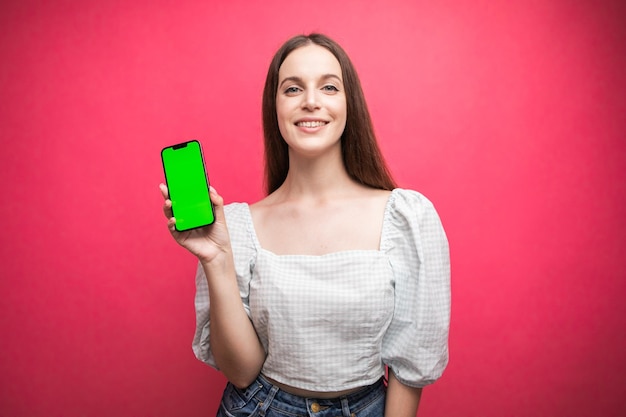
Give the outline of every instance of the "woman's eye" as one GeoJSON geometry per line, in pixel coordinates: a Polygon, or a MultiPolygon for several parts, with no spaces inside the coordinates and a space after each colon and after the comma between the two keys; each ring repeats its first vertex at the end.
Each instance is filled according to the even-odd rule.
{"type": "Polygon", "coordinates": [[[337,92],[339,91],[337,87],[333,85],[325,85],[322,89],[326,91],[337,92]]]}
{"type": "Polygon", "coordinates": [[[293,86],[286,89],[285,92],[287,94],[293,94],[297,93],[300,89],[297,87],[293,86]]]}

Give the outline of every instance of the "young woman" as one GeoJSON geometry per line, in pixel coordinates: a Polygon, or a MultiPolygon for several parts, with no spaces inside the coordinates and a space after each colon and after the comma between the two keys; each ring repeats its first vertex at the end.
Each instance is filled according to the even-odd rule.
{"type": "Polygon", "coordinates": [[[448,361],[447,343],[450,307],[448,242],[434,206],[418,192],[396,188],[379,151],[360,83],[352,63],[339,44],[321,34],[293,37],[280,48],[270,64],[263,97],[267,197],[253,204],[235,203],[224,206],[222,197],[212,188],[217,221],[211,226],[183,233],[176,233],[166,186],[161,184],[168,226],[175,240],[198,258],[196,306],[198,324],[192,348],[199,359],[222,371],[228,381],[217,416],[415,416],[423,387],[440,377],[448,361]]]}

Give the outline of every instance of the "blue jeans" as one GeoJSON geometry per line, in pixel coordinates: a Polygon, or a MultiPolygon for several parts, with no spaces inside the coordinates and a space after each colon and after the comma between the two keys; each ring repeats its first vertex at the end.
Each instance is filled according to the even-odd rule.
{"type": "Polygon", "coordinates": [[[281,390],[260,375],[247,389],[241,390],[228,383],[225,389],[218,412],[217,417],[254,417],[258,416],[275,417],[383,417],[384,413],[386,388],[382,378],[377,382],[354,393],[334,399],[319,399],[300,397],[281,390]]]}

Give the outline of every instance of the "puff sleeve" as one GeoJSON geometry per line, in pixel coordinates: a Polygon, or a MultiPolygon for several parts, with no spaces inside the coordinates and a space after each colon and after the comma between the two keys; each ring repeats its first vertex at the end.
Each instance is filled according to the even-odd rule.
{"type": "MultiPolygon", "coordinates": [[[[251,235],[250,226],[246,214],[248,209],[245,203],[233,203],[224,207],[226,220],[231,241],[239,290],[242,302],[248,316],[250,318],[249,295],[250,282],[256,256],[256,249],[251,235]]],[[[196,328],[192,344],[192,348],[197,359],[217,369],[216,363],[211,351],[209,335],[209,290],[207,280],[203,268],[198,264],[195,280],[196,288],[195,300],[196,328]]]]}
{"type": "Polygon", "coordinates": [[[382,347],[382,358],[384,363],[389,366],[399,381],[408,386],[421,387],[432,383],[441,376],[448,362],[448,339],[450,315],[450,266],[448,241],[439,217],[433,205],[426,197],[415,191],[397,189],[392,195],[391,205],[388,213],[389,217],[388,230],[384,231],[381,247],[388,254],[394,275],[395,295],[393,318],[383,338],[382,347]]]}

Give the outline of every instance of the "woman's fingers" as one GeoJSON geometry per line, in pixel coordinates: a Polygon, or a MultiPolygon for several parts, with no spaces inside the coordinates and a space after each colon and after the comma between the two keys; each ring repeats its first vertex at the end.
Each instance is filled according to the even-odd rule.
{"type": "Polygon", "coordinates": [[[172,233],[176,232],[175,226],[176,222],[175,218],[171,217],[169,218],[168,219],[168,223],[167,221],[168,228],[172,233]]]}
{"type": "Polygon", "coordinates": [[[169,195],[167,187],[165,184],[161,183],[159,186],[162,195],[165,201],[164,200],[163,209],[164,215],[169,219],[173,217],[172,208],[172,203],[170,199],[169,200],[169,195]]]}
{"type": "Polygon", "coordinates": [[[170,199],[166,200],[165,201],[163,205],[163,212],[165,216],[165,217],[169,219],[173,217],[172,207],[172,203],[170,199]]]}
{"type": "Polygon", "coordinates": [[[216,220],[221,221],[224,219],[223,208],[224,200],[211,185],[209,188],[210,197],[215,213],[216,220]]]}
{"type": "Polygon", "coordinates": [[[223,199],[217,192],[213,186],[209,186],[209,191],[211,200],[214,204],[215,205],[222,205],[223,203],[223,199]]]}
{"type": "Polygon", "coordinates": [[[164,199],[169,199],[169,194],[168,189],[166,185],[162,183],[160,183],[159,186],[161,192],[164,199]]]}

